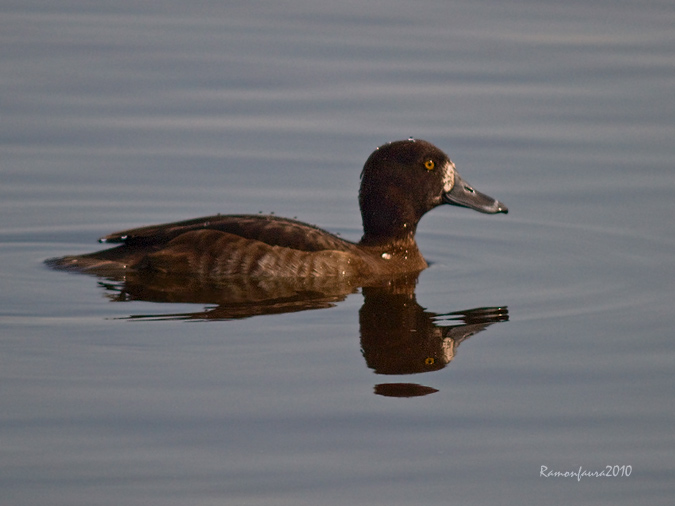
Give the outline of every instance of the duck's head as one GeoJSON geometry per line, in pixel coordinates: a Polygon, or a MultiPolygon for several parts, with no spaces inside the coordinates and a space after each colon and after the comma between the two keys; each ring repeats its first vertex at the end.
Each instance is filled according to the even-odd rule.
{"type": "Polygon", "coordinates": [[[466,207],[486,214],[507,213],[508,209],[504,204],[476,190],[459,176],[453,163],[445,153],[430,143],[422,140],[409,139],[386,144],[376,149],[367,160],[362,171],[359,197],[364,229],[363,242],[377,242],[409,238],[414,236],[417,224],[424,214],[435,207],[444,204],[466,207]]]}

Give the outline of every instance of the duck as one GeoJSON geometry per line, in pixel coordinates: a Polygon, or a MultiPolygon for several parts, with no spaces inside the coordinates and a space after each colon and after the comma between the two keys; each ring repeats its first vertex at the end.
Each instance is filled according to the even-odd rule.
{"type": "Polygon", "coordinates": [[[219,282],[234,278],[268,279],[273,278],[360,278],[400,275],[422,271],[428,264],[419,250],[415,238],[418,223],[426,213],[441,205],[459,206],[487,214],[506,214],[509,210],[503,203],[476,190],[459,175],[455,165],[443,151],[428,141],[412,138],[382,144],[368,157],[361,173],[361,183],[358,198],[363,222],[363,237],[357,242],[350,241],[310,224],[274,215],[251,214],[217,215],[115,232],[99,239],[102,244],[113,244],[111,248],[83,255],[72,255],[46,261],[51,267],[103,275],[113,273],[148,272],[189,277],[193,280],[219,282]]]}

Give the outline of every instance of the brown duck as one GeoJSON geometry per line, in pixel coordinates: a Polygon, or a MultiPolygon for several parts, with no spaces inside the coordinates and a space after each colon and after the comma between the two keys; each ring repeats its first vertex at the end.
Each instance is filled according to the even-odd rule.
{"type": "Polygon", "coordinates": [[[424,214],[442,204],[465,207],[489,214],[509,212],[504,204],[474,189],[459,176],[453,163],[443,151],[426,141],[410,139],[386,144],[376,149],[367,160],[362,171],[359,197],[364,233],[359,243],[348,241],[321,229],[295,220],[266,215],[218,215],[122,231],[103,237],[99,242],[120,245],[90,254],[53,259],[47,262],[54,267],[105,275],[146,271],[216,282],[238,277],[257,278],[310,278],[322,277],[363,278],[395,275],[420,271],[428,266],[414,241],[417,224],[424,214]]]}

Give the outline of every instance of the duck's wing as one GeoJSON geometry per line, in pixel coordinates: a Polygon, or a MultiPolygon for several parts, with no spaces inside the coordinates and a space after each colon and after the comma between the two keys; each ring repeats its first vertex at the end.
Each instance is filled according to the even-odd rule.
{"type": "Polygon", "coordinates": [[[98,242],[134,246],[160,246],[188,232],[203,230],[217,230],[247,239],[259,241],[274,246],[280,246],[305,251],[339,250],[344,251],[351,249],[353,244],[317,227],[295,220],[268,215],[216,215],[166,224],[148,226],[114,233],[101,238],[98,242]]]}

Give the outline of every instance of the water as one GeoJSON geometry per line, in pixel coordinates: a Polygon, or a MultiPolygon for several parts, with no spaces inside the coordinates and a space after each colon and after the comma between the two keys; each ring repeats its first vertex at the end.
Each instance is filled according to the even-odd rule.
{"type": "Polygon", "coordinates": [[[675,233],[673,200],[675,15],[670,2],[370,2],[149,3],[119,2],[105,6],[76,1],[51,4],[3,1],[0,7],[0,84],[2,91],[0,134],[0,317],[1,347],[0,482],[4,504],[403,504],[496,503],[671,504],[674,496],[673,375],[672,313],[675,233]],[[508,216],[487,216],[456,208],[437,208],[422,220],[418,234],[420,248],[432,265],[417,280],[412,311],[433,328],[458,324],[452,316],[433,316],[485,307],[508,308],[508,321],[497,321],[447,351],[449,361],[426,373],[390,374],[371,352],[387,350],[388,341],[368,332],[368,319],[380,317],[371,294],[360,291],[333,302],[332,307],[232,320],[162,320],[162,315],[202,315],[217,305],[139,300],[119,303],[97,278],[48,270],[44,258],[96,250],[95,239],[114,230],[211,214],[272,212],[317,224],[352,240],[361,236],[356,198],[361,165],[377,144],[413,135],[433,142],[449,153],[464,178],[511,208],[508,216]],[[612,466],[631,466],[630,477],[541,477],[541,470],[598,472],[612,466]]]}

